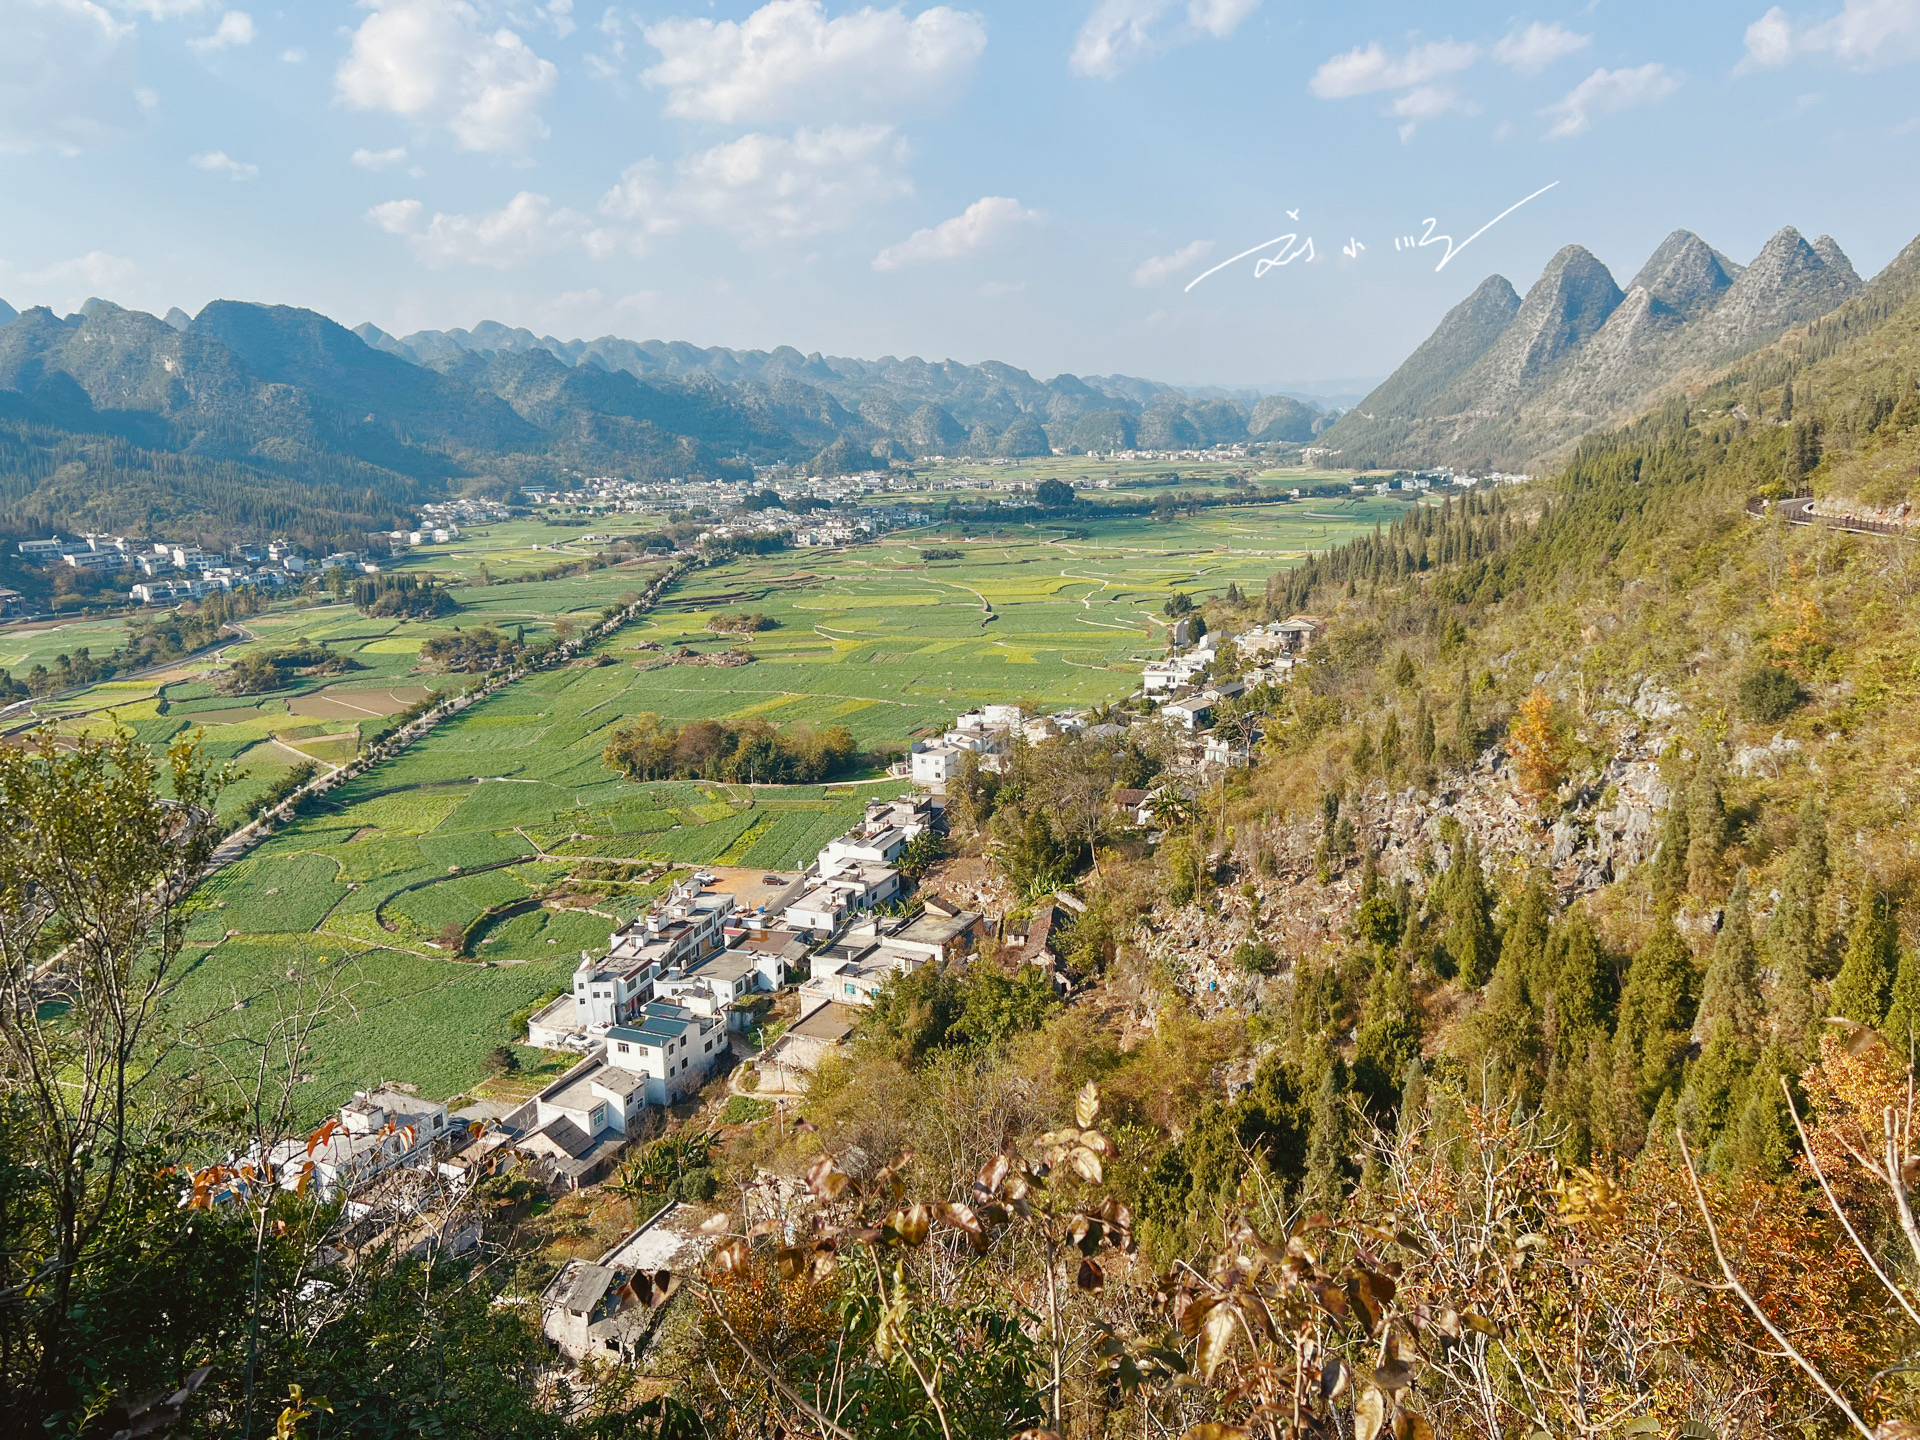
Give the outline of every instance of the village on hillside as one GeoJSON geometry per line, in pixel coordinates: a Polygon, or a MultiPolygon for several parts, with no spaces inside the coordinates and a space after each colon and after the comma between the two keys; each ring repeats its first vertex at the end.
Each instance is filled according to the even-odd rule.
{"type": "MultiPolygon", "coordinates": [[[[481,1099],[452,1110],[403,1081],[384,1080],[355,1097],[315,1131],[202,1174],[211,1204],[265,1182],[344,1203],[349,1248],[392,1244],[458,1254],[480,1242],[481,1227],[462,1204],[481,1179],[508,1174],[541,1192],[558,1195],[607,1181],[629,1148],[738,1095],[786,1109],[826,1057],[846,1046],[884,986],[927,965],[962,968],[985,955],[1004,965],[1039,966],[1062,994],[1077,982],[1055,953],[1052,932],[1084,907],[1066,888],[1014,916],[966,906],[914,881],[943,850],[949,788],[968,766],[1000,771],[1016,746],[1044,746],[1067,734],[1119,741],[1140,726],[1167,761],[1152,789],[1116,789],[1108,800],[1116,823],[1153,841],[1167,800],[1188,801],[1221,772],[1247,766],[1260,715],[1312,642],[1321,622],[1304,614],[1228,635],[1207,631],[1197,610],[1170,622],[1166,657],[1145,663],[1138,690],[1121,706],[1030,715],[1017,705],[989,705],[958,716],[942,734],[917,738],[891,773],[912,785],[904,795],[869,802],[860,823],[827,843],[804,871],[775,873],[715,867],[685,875],[643,914],[612,929],[604,948],[583,950],[570,988],[528,1015],[524,1044],[575,1060],[525,1099],[481,1099]]],[[[684,1264],[708,1243],[672,1203],[600,1259],[569,1261],[545,1293],[543,1331],[568,1358],[631,1357],[646,1327],[618,1299],[634,1274],[684,1264]]]]}

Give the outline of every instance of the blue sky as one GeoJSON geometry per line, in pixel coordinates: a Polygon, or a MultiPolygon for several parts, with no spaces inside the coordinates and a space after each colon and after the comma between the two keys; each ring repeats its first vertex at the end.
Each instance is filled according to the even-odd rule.
{"type": "Polygon", "coordinates": [[[1816,0],[1804,10],[1747,0],[1563,5],[1300,4],[1279,0],[1054,0],[862,7],[825,0],[604,5],[588,0],[388,0],[237,9],[221,0],[0,0],[0,299],[70,310],[92,293],[158,312],[223,297],[299,304],[399,332],[495,319],[547,333],[1013,362],[1038,374],[1127,372],[1178,382],[1262,387],[1384,374],[1489,272],[1525,287],[1562,243],[1585,243],[1625,282],[1666,232],[1684,225],[1743,262],[1782,224],[1833,235],[1868,275],[1920,230],[1910,159],[1920,141],[1920,0],[1816,0]],[[1457,255],[1404,237],[1465,236],[1551,182],[1457,255]],[[1214,263],[1289,233],[1277,244],[1184,288],[1214,263]]]}

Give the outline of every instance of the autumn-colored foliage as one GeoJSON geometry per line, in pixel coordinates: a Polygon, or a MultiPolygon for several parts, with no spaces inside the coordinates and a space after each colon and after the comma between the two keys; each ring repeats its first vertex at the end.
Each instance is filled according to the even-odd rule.
{"type": "Polygon", "coordinates": [[[1542,688],[1536,686],[1521,705],[1510,727],[1509,744],[1518,786],[1527,799],[1543,805],[1557,790],[1567,771],[1567,746],[1555,721],[1552,701],[1542,688]]]}

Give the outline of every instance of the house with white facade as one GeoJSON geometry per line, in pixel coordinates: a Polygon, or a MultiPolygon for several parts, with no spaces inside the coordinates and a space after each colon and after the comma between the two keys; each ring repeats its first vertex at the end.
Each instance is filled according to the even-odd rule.
{"type": "Polygon", "coordinates": [[[282,1189],[306,1191],[322,1202],[357,1191],[392,1170],[407,1165],[432,1165],[434,1142],[447,1143],[455,1128],[444,1104],[419,1097],[411,1088],[388,1083],[372,1091],[359,1091],[335,1116],[305,1139],[284,1140],[269,1152],[269,1162],[282,1189]]]}
{"type": "Polygon", "coordinates": [[[725,926],[736,909],[733,895],[707,892],[703,882],[695,880],[676,885],[666,899],[646,913],[613,932],[606,957],[596,959],[585,950],[573,978],[572,994],[554,1001],[530,1019],[528,1044],[538,1047],[584,1049],[610,1028],[631,1018],[654,997],[656,980],[670,969],[681,968],[725,948],[725,926]]]}
{"type": "Polygon", "coordinates": [[[940,789],[958,773],[962,756],[968,752],[959,747],[942,744],[917,746],[909,756],[909,774],[914,783],[932,789],[940,789]]]}
{"type": "Polygon", "coordinates": [[[698,1090],[730,1054],[724,1023],[716,1017],[701,1015],[686,1006],[655,1000],[630,1023],[613,1027],[607,1033],[605,1053],[611,1062],[645,1077],[645,1097],[648,1103],[668,1107],[698,1090]]]}
{"type": "Polygon", "coordinates": [[[682,968],[668,970],[656,981],[655,993],[658,1000],[679,1004],[703,1016],[719,1019],[731,1029],[745,1030],[748,1012],[736,1008],[739,1002],[759,988],[760,970],[756,955],[726,949],[682,968]]]}

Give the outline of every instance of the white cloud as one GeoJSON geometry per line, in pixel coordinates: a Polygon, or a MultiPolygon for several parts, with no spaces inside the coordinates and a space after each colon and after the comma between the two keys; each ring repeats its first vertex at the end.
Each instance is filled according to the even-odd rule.
{"type": "Polygon", "coordinates": [[[223,174],[233,181],[250,181],[259,177],[258,165],[237,161],[222,151],[216,150],[190,157],[189,163],[196,168],[213,173],[223,174]]]}
{"type": "Polygon", "coordinates": [[[1027,287],[1026,281],[1014,282],[990,281],[979,286],[978,294],[983,298],[994,299],[1024,292],[1027,287]]]}
{"type": "Polygon", "coordinates": [[[566,208],[555,208],[546,196],[523,191],[498,210],[470,214],[436,213],[428,220],[421,201],[409,199],[386,202],[369,209],[365,218],[385,232],[406,238],[416,258],[431,269],[470,264],[502,270],[569,249],[583,248],[590,253],[605,253],[607,237],[584,215],[566,208]]]}
{"type": "Polygon", "coordinates": [[[293,64],[303,63],[307,57],[305,50],[298,46],[286,48],[279,57],[284,63],[293,64]]]}
{"type": "Polygon", "coordinates": [[[383,109],[419,123],[446,127],[461,148],[473,151],[519,151],[549,132],[538,108],[556,84],[557,67],[535,54],[513,30],[484,30],[477,10],[465,0],[361,0],[372,12],[354,34],[350,50],[335,74],[340,99],[357,109],[383,109]]]}
{"type": "Polygon", "coordinates": [[[429,213],[417,199],[393,200],[370,208],[366,219],[389,233],[405,237],[418,260],[433,268],[467,264],[506,268],[569,250],[600,259],[619,251],[642,254],[649,238],[702,224],[727,231],[751,246],[844,228],[872,205],[912,193],[904,168],[908,149],[889,126],[802,128],[791,137],[753,133],[684,158],[671,175],[651,157],[631,165],[599,201],[600,222],[528,191],[518,194],[501,209],[473,214],[429,213]]]}
{"type": "Polygon", "coordinates": [[[352,163],[361,168],[376,171],[391,167],[405,160],[408,152],[404,147],[396,147],[380,151],[374,151],[364,148],[355,149],[350,158],[352,163]]]}
{"type": "Polygon", "coordinates": [[[208,35],[187,41],[188,48],[198,54],[207,54],[230,48],[251,44],[256,37],[255,25],[250,15],[242,11],[231,10],[224,13],[215,30],[208,35]]]}
{"type": "Polygon", "coordinates": [[[1258,0],[1146,0],[1098,0],[1075,37],[1068,62],[1072,74],[1112,79],[1136,62],[1162,50],[1205,37],[1226,38],[1259,6],[1258,0]]]}
{"type": "Polygon", "coordinates": [[[52,150],[69,156],[113,142],[138,120],[132,100],[131,46],[125,44],[135,28],[91,0],[0,0],[0,154],[52,150]]]}
{"type": "Polygon", "coordinates": [[[1196,240],[1167,255],[1151,257],[1137,266],[1133,273],[1132,282],[1137,287],[1149,287],[1161,284],[1183,272],[1214,249],[1216,242],[1209,240],[1196,240]]]}
{"type": "MultiPolygon", "coordinates": [[[[37,295],[16,293],[15,299],[32,301],[44,296],[58,312],[70,312],[89,296],[119,290],[134,273],[135,267],[127,258],[96,250],[75,258],[55,263],[38,270],[18,271],[18,281],[30,286],[37,295]]],[[[9,278],[9,288],[16,282],[9,278]]]]}
{"type": "Polygon", "coordinates": [[[1309,82],[1310,92],[1320,99],[1342,99],[1385,90],[1417,86],[1470,67],[1481,57],[1479,45],[1449,39],[1416,46],[1400,56],[1389,55],[1376,41],[1324,61],[1309,82]]]}
{"type": "Polygon", "coordinates": [[[960,214],[932,227],[919,230],[900,243],[882,250],[871,264],[875,271],[892,271],[916,264],[964,258],[992,246],[1016,227],[1037,218],[1037,214],[1010,197],[987,196],[972,203],[960,214]]]}
{"type": "Polygon", "coordinates": [[[1396,129],[1402,144],[1410,141],[1420,123],[1438,118],[1449,113],[1478,114],[1478,106],[1460,95],[1448,85],[1418,85],[1398,96],[1386,113],[1402,122],[1396,129]]]}
{"type": "Polygon", "coordinates": [[[669,115],[728,123],[780,121],[870,120],[950,102],[965,87],[986,44],[985,28],[977,15],[938,5],[909,18],[899,6],[881,11],[870,7],[829,19],[819,0],[772,0],[741,21],[675,18],[645,27],[645,38],[663,58],[641,76],[648,85],[666,90],[669,115]]]}
{"type": "Polygon", "coordinates": [[[1536,75],[1560,59],[1586,48],[1591,44],[1591,35],[1579,34],[1556,23],[1533,22],[1523,29],[1516,28],[1494,45],[1492,53],[1495,60],[1523,75],[1536,75]]]}
{"type": "Polygon", "coordinates": [[[1589,129],[1594,115],[1615,113],[1665,100],[1679,88],[1682,81],[1657,62],[1636,67],[1613,70],[1597,69],[1558,102],[1539,112],[1555,120],[1547,135],[1548,139],[1575,137],[1589,129]]]}
{"type": "Polygon", "coordinates": [[[217,0],[107,0],[108,4],[116,11],[141,15],[157,20],[166,20],[199,14],[216,7],[217,0]]]}
{"type": "Polygon", "coordinates": [[[1785,10],[1777,5],[1749,25],[1744,35],[1746,55],[1739,69],[1776,68],[1801,55],[1825,54],[1853,69],[1869,70],[1920,59],[1920,0],[1847,0],[1840,12],[1828,19],[1796,27],[1785,10]]]}
{"type": "Polygon", "coordinates": [[[860,212],[876,204],[913,193],[904,168],[908,146],[886,125],[802,128],[790,138],[755,133],[692,155],[679,162],[676,183],[665,199],[670,220],[712,224],[752,243],[803,237],[846,227],[860,212]]]}

